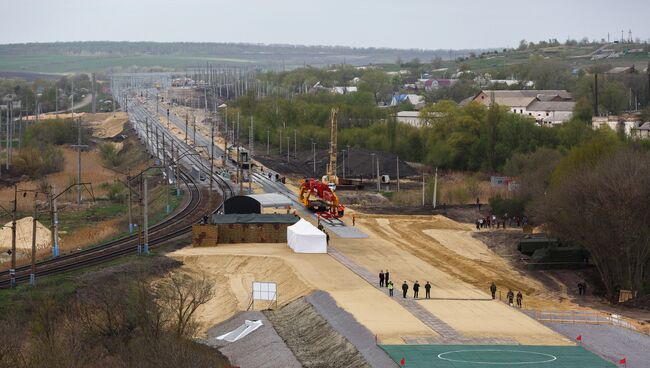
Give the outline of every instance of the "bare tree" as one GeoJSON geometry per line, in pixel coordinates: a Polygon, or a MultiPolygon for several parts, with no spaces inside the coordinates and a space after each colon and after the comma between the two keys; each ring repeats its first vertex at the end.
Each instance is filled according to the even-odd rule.
{"type": "Polygon", "coordinates": [[[562,238],[584,247],[589,251],[604,283],[608,296],[615,300],[618,290],[625,289],[636,291],[642,290],[644,274],[650,262],[650,170],[650,153],[626,148],[602,160],[592,169],[586,168],[570,173],[556,185],[552,186],[546,196],[535,202],[531,209],[533,215],[548,225],[551,231],[562,238]]]}
{"type": "Polygon", "coordinates": [[[209,301],[214,297],[215,291],[213,283],[207,277],[204,273],[195,276],[185,272],[176,272],[171,274],[155,286],[157,298],[161,308],[165,309],[169,314],[169,318],[175,332],[178,337],[191,337],[194,333],[196,329],[194,314],[199,307],[209,301]]]}

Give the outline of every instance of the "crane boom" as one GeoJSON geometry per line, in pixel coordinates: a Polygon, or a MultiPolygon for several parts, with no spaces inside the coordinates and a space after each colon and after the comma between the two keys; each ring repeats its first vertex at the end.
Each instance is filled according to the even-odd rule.
{"type": "Polygon", "coordinates": [[[332,108],[331,113],[331,130],[330,147],[329,154],[330,158],[327,168],[326,178],[323,180],[331,184],[337,185],[339,180],[338,179],[336,171],[337,171],[337,122],[338,108],[332,108]]]}

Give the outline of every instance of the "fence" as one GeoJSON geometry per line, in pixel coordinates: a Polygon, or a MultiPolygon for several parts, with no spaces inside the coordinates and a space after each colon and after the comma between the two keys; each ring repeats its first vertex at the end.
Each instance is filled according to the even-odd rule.
{"type": "Polygon", "coordinates": [[[646,334],[650,334],[650,326],[627,318],[619,315],[606,313],[597,311],[583,310],[525,310],[524,312],[535,319],[541,322],[556,323],[577,324],[611,325],[629,329],[646,334]]]}

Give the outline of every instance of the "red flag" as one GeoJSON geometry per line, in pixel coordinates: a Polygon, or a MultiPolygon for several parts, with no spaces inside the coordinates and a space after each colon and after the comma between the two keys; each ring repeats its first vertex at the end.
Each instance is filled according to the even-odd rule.
{"type": "Polygon", "coordinates": [[[623,358],[619,360],[619,364],[626,364],[626,358],[623,358]]]}
{"type": "Polygon", "coordinates": [[[400,365],[403,366],[405,365],[405,360],[403,356],[400,362],[400,365]]]}
{"type": "Polygon", "coordinates": [[[582,341],[582,335],[578,335],[576,338],[577,341],[582,341]]]}

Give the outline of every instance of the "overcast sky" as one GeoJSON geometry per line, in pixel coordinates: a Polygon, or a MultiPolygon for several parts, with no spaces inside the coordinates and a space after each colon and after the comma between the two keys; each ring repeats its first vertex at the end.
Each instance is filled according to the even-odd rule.
{"type": "Polygon", "coordinates": [[[100,40],[234,42],[361,46],[436,49],[485,48],[518,45],[520,39],[537,41],[552,38],[563,41],[569,38],[605,39],[610,31],[612,39],[620,38],[622,29],[644,40],[650,39],[650,0],[552,0],[540,1],[518,0],[301,0],[9,0],[0,0],[3,15],[0,19],[0,43],[100,40]]]}

